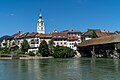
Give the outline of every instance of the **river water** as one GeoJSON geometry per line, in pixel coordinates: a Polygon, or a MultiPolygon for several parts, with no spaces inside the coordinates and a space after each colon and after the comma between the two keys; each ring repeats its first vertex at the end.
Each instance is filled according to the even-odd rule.
{"type": "Polygon", "coordinates": [[[120,60],[118,59],[97,59],[85,58],[81,58],[79,59],[51,59],[33,60],[0,60],[0,80],[119,80],[120,78],[120,60]]]}

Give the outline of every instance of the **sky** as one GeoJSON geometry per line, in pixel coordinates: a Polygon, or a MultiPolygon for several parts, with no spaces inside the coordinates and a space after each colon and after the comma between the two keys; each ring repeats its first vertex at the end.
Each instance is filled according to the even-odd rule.
{"type": "Polygon", "coordinates": [[[45,23],[46,33],[52,32],[56,29],[57,31],[61,31],[70,29],[79,30],[82,32],[86,31],[89,29],[97,29],[115,31],[120,31],[120,0],[0,0],[0,36],[7,35],[12,35],[20,31],[25,32],[36,32],[37,26],[37,22],[39,17],[40,11],[41,8],[42,12],[41,12],[45,23]]]}

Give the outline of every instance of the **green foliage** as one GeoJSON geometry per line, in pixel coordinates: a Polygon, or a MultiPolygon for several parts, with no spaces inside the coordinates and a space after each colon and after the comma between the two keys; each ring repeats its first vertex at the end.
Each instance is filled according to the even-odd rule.
{"type": "Polygon", "coordinates": [[[49,41],[49,46],[52,47],[53,47],[54,43],[54,41],[52,40],[49,41]]]}
{"type": "Polygon", "coordinates": [[[35,56],[35,53],[34,53],[30,51],[28,54],[28,55],[33,56],[35,56]]]}
{"type": "Polygon", "coordinates": [[[38,56],[43,56],[38,52],[36,52],[37,57],[38,56]]]}
{"type": "Polygon", "coordinates": [[[50,40],[48,45],[49,47],[49,49],[50,55],[54,55],[53,54],[54,42],[53,40],[50,40]]]}
{"type": "Polygon", "coordinates": [[[50,55],[48,46],[46,41],[44,39],[40,44],[39,49],[38,47],[38,52],[44,57],[48,57],[50,55]]]}
{"type": "Polygon", "coordinates": [[[75,56],[74,50],[68,47],[60,46],[56,46],[54,49],[53,57],[56,58],[70,58],[75,56]]]}
{"type": "Polygon", "coordinates": [[[21,49],[17,49],[14,51],[9,52],[12,54],[22,54],[22,53],[21,49]]]}
{"type": "Polygon", "coordinates": [[[24,37],[23,43],[21,45],[21,51],[25,53],[26,52],[27,52],[30,47],[28,42],[24,37]]]}
{"type": "Polygon", "coordinates": [[[10,52],[9,48],[5,47],[4,48],[0,48],[0,54],[9,54],[10,52]]]}
{"type": "Polygon", "coordinates": [[[94,38],[98,38],[98,37],[95,31],[93,30],[92,36],[90,37],[94,38]]]}

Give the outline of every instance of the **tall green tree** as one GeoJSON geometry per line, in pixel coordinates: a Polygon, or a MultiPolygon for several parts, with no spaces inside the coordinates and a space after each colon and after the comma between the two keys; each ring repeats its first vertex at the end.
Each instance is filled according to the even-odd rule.
{"type": "Polygon", "coordinates": [[[38,52],[44,57],[48,57],[50,54],[47,42],[44,40],[40,43],[38,50],[38,52]]]}
{"type": "Polygon", "coordinates": [[[52,40],[50,40],[48,45],[49,47],[50,55],[54,54],[53,53],[54,41],[52,40]]]}
{"type": "Polygon", "coordinates": [[[21,44],[21,51],[23,52],[27,52],[30,47],[28,41],[24,38],[23,42],[21,44]]]}
{"type": "Polygon", "coordinates": [[[93,30],[92,36],[90,37],[94,38],[98,38],[98,37],[95,31],[93,30]]]}

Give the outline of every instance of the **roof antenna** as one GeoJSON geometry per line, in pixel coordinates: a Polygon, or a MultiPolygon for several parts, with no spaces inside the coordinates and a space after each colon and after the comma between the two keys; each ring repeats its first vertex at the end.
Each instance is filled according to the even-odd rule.
{"type": "Polygon", "coordinates": [[[40,9],[40,14],[42,11],[42,9],[40,9]]]}
{"type": "Polygon", "coordinates": [[[40,9],[40,18],[42,15],[42,9],[40,9]]]}

